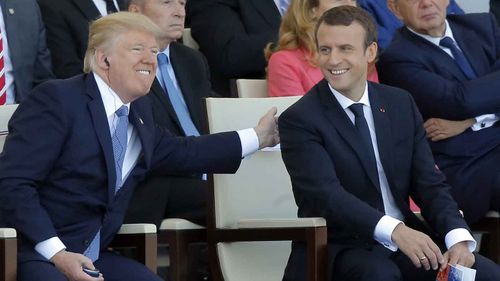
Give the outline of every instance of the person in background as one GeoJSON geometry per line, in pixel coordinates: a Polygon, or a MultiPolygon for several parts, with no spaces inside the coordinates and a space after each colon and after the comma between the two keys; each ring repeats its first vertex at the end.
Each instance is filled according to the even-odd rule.
{"type": "MultiPolygon", "coordinates": [[[[268,90],[268,96],[286,96],[303,95],[313,86],[323,78],[321,71],[317,65],[317,55],[314,36],[314,27],[317,20],[325,11],[333,7],[344,5],[356,6],[356,0],[339,0],[335,1],[327,0],[293,0],[283,18],[280,29],[279,39],[277,45],[269,44],[265,51],[266,58],[269,60],[267,72],[268,90]]],[[[378,83],[378,77],[374,65],[371,64],[368,80],[378,83]]]]}
{"type": "Polygon", "coordinates": [[[189,3],[188,13],[190,17],[192,35],[200,46],[200,50],[206,57],[211,70],[211,75],[213,90],[220,95],[225,96],[235,95],[236,93],[232,88],[231,80],[240,78],[257,79],[264,79],[267,64],[263,50],[268,43],[277,41],[281,17],[285,12],[289,0],[261,0],[257,1],[243,0],[194,0],[189,3]]]}
{"type": "MultiPolygon", "coordinates": [[[[379,36],[378,42],[380,50],[380,52],[386,49],[389,45],[397,29],[403,26],[403,24],[389,9],[387,5],[387,0],[358,0],[358,5],[370,13],[376,22],[379,36]]],[[[448,14],[463,14],[464,12],[458,5],[455,0],[450,0],[450,4],[448,8],[448,14]]]]}
{"type": "Polygon", "coordinates": [[[45,27],[42,21],[39,8],[35,0],[18,0],[14,1],[0,0],[0,51],[2,54],[0,57],[0,105],[20,103],[25,99],[33,88],[40,83],[53,78],[50,54],[47,48],[45,27]]]}
{"type": "Polygon", "coordinates": [[[83,73],[83,63],[88,41],[89,23],[98,18],[117,11],[121,9],[121,0],[37,0],[40,7],[43,20],[47,30],[47,44],[52,56],[53,69],[57,78],[68,78],[83,73]]]}

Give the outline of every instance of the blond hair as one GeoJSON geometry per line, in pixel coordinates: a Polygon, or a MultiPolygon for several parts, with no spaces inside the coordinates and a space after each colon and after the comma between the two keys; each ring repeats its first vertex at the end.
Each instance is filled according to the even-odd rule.
{"type": "Polygon", "coordinates": [[[319,0],[292,0],[285,14],[282,19],[279,32],[279,39],[277,45],[273,48],[271,43],[266,46],[265,51],[265,56],[268,61],[272,53],[282,50],[291,50],[301,48],[305,50],[310,60],[314,57],[316,52],[316,48],[314,36],[314,32],[315,24],[317,19],[314,16],[312,10],[319,6],[319,0]]]}
{"type": "Polygon", "coordinates": [[[157,42],[161,36],[160,28],[147,17],[138,13],[124,12],[118,12],[103,17],[96,20],[90,24],[89,33],[88,46],[84,60],[84,72],[88,73],[96,69],[96,62],[95,53],[97,49],[103,49],[108,52],[114,45],[119,36],[128,31],[141,31],[151,33],[156,39],[157,42]]]}

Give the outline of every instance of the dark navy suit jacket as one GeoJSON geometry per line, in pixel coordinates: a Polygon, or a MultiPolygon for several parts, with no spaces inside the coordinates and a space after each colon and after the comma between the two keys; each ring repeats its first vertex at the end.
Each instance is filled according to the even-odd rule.
{"type": "MultiPolygon", "coordinates": [[[[302,98],[283,113],[279,119],[282,156],[292,181],[292,186],[297,205],[299,217],[323,217],[327,220],[328,238],[329,274],[336,256],[341,250],[350,247],[358,247],[369,248],[380,244],[373,239],[375,226],[384,214],[378,179],[375,171],[368,168],[367,150],[355,127],[330,90],[326,81],[322,80],[302,98]]],[[[455,228],[467,228],[449,192],[450,188],[444,181],[444,176],[434,168],[434,161],[428,144],[426,140],[421,117],[410,95],[402,90],[368,82],[368,89],[375,127],[380,158],[386,174],[390,190],[394,196],[397,206],[405,217],[404,222],[411,227],[426,231],[434,237],[444,237],[447,232],[455,228]],[[432,232],[425,228],[409,208],[408,198],[410,194],[422,207],[422,214],[432,228],[432,232]]],[[[305,280],[305,266],[306,249],[304,244],[294,242],[284,280],[305,280]]]]}
{"type": "Polygon", "coordinates": [[[233,132],[195,138],[185,138],[173,137],[166,129],[154,125],[150,102],[147,98],[141,98],[131,103],[129,120],[136,129],[142,145],[142,151],[136,164],[118,193],[114,195],[115,169],[109,127],[103,104],[93,74],[76,76],[70,79],[47,82],[36,89],[14,114],[9,124],[9,135],[0,159],[0,202],[6,224],[17,229],[21,240],[20,261],[31,259],[44,259],[33,250],[35,244],[57,235],[70,251],[82,253],[98,230],[101,229],[101,250],[107,246],[122,224],[124,214],[136,184],[150,171],[164,174],[190,172],[233,172],[238,168],[241,157],[241,146],[237,134],[233,132]]]}
{"type": "Polygon", "coordinates": [[[0,0],[1,7],[6,30],[9,47],[9,55],[12,62],[16,102],[19,103],[26,97],[35,86],[49,79],[55,78],[52,72],[51,57],[47,48],[45,27],[41,17],[39,8],[35,0],[0,0]]]}
{"type": "MultiPolygon", "coordinates": [[[[469,14],[458,16],[447,16],[455,39],[479,78],[469,81],[454,60],[440,48],[405,28],[400,29],[391,45],[382,55],[377,66],[381,82],[408,90],[414,98],[424,118],[442,118],[452,120],[463,120],[485,114],[500,113],[500,30],[491,14],[469,14]]],[[[482,216],[489,208],[490,201],[489,193],[478,193],[474,186],[488,186],[492,184],[492,177],[498,176],[498,161],[490,158],[500,159],[500,122],[493,126],[479,131],[467,130],[456,136],[440,141],[431,143],[431,147],[439,166],[445,173],[457,191],[454,195],[459,202],[463,201],[462,208],[469,204],[473,204],[470,211],[464,210],[466,218],[474,220],[482,216]],[[466,192],[467,187],[471,190],[466,192]]],[[[486,191],[488,187],[480,189],[486,191]]]]}

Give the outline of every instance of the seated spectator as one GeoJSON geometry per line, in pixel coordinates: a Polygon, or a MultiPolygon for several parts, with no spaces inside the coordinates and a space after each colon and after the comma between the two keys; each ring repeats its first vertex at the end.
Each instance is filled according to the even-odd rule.
{"type": "MultiPolygon", "coordinates": [[[[314,36],[314,25],[318,18],[327,10],[333,7],[344,5],[356,6],[356,0],[342,0],[338,1],[322,0],[293,0],[281,23],[279,40],[277,46],[273,48],[270,43],[265,50],[266,57],[269,61],[267,78],[268,82],[268,96],[286,96],[303,95],[313,86],[323,78],[321,71],[317,66],[317,55],[314,36]]],[[[378,82],[378,76],[373,66],[368,77],[370,81],[378,82]]]]}
{"type": "Polygon", "coordinates": [[[46,37],[45,28],[41,18],[39,8],[35,0],[24,0],[8,1],[2,0],[0,8],[0,48],[2,55],[0,58],[0,105],[20,103],[26,98],[32,88],[44,81],[53,78],[50,54],[46,45],[46,37]]]}
{"type": "MultiPolygon", "coordinates": [[[[379,38],[378,43],[381,50],[385,50],[389,45],[397,29],[403,26],[403,23],[388,9],[387,4],[387,0],[358,0],[358,5],[369,12],[377,23],[378,33],[379,38]]],[[[450,4],[448,8],[448,14],[462,14],[464,13],[455,0],[450,0],[450,4]]]]}
{"type": "Polygon", "coordinates": [[[279,139],[275,120],[276,108],[271,109],[253,129],[194,137],[174,137],[165,128],[155,124],[150,100],[145,98],[155,78],[161,31],[148,17],[134,13],[120,12],[100,18],[90,25],[89,46],[85,56],[85,73],[68,79],[49,81],[36,88],[18,108],[9,123],[11,130],[0,159],[0,212],[10,215],[4,217],[5,224],[19,232],[18,281],[48,280],[53,281],[79,280],[84,281],[150,281],[162,280],[143,265],[119,255],[107,247],[119,229],[136,185],[149,173],[174,174],[211,172],[216,173],[235,172],[244,157],[260,147],[275,145],[279,139]],[[102,274],[97,278],[92,278],[82,271],[82,266],[93,270],[96,266],[102,274]]]}
{"type": "Polygon", "coordinates": [[[230,79],[247,78],[263,79],[265,75],[266,61],[263,50],[268,43],[277,41],[281,17],[277,4],[281,1],[265,0],[256,1],[242,0],[226,0],[222,1],[206,0],[195,0],[190,3],[189,15],[191,20],[191,28],[193,36],[200,46],[200,50],[206,57],[211,70],[212,88],[219,94],[225,96],[231,96],[230,79]]]}
{"type": "Polygon", "coordinates": [[[463,212],[466,220],[470,223],[478,221],[489,210],[500,211],[500,126],[499,118],[500,106],[500,54],[498,50],[500,46],[499,30],[493,16],[489,14],[446,15],[448,0],[421,1],[415,4],[400,0],[390,0],[388,4],[395,15],[405,23],[405,27],[399,29],[392,43],[382,54],[378,65],[380,72],[381,82],[408,90],[414,98],[424,118],[428,135],[437,166],[446,176],[453,189],[452,194],[463,212]],[[465,120],[458,123],[454,120],[465,120]],[[448,120],[438,120],[433,118],[439,118],[448,120]],[[421,15],[434,15],[428,17],[421,15]]]}
{"type": "MultiPolygon", "coordinates": [[[[312,88],[307,94],[280,115],[279,124],[283,160],[291,178],[292,186],[300,217],[322,217],[326,219],[328,230],[328,264],[323,265],[328,269],[328,280],[355,281],[435,281],[437,273],[449,264],[458,264],[477,269],[475,281],[500,280],[500,267],[491,261],[473,252],[476,244],[450,193],[450,188],[441,172],[434,168],[434,161],[424,134],[421,117],[409,93],[400,89],[367,81],[367,65],[375,60],[377,54],[376,27],[368,13],[357,7],[343,6],[327,10],[319,20],[316,33],[319,65],[325,78],[312,88]],[[408,198],[410,194],[420,202],[427,225],[423,224],[410,209],[408,198]],[[446,252],[442,253],[439,244],[446,252]]],[[[307,248],[305,243],[294,242],[283,281],[306,281],[306,265],[307,248]]]]}
{"type": "Polygon", "coordinates": [[[38,0],[45,25],[47,29],[47,41],[48,47],[52,55],[52,61],[54,68],[54,72],[57,78],[68,78],[83,73],[83,60],[87,46],[89,29],[89,23],[94,20],[109,13],[119,11],[118,3],[122,3],[118,0],[38,0]]]}

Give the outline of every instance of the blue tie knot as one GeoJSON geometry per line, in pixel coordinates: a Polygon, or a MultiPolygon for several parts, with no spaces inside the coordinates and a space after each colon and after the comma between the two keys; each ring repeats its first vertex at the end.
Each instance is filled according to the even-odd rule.
{"type": "Polygon", "coordinates": [[[157,56],[158,61],[159,65],[169,64],[168,63],[168,59],[167,55],[163,53],[159,53],[157,56]]]}
{"type": "Polygon", "coordinates": [[[349,107],[353,113],[354,113],[355,117],[364,117],[363,106],[363,104],[361,103],[355,103],[350,106],[349,107]]]}
{"type": "Polygon", "coordinates": [[[118,117],[127,116],[128,116],[128,110],[127,106],[123,105],[115,112],[118,117]]]}
{"type": "Polygon", "coordinates": [[[439,45],[440,45],[447,48],[451,49],[453,48],[457,48],[455,44],[455,41],[450,37],[447,36],[440,40],[439,45]]]}

